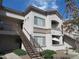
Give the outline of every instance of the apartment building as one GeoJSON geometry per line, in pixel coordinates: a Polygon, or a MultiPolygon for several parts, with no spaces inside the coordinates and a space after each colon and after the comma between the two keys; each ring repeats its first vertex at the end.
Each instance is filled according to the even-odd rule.
{"type": "Polygon", "coordinates": [[[16,23],[15,21],[19,20],[23,20],[23,16],[20,15],[20,14],[13,12],[11,12],[11,11],[4,8],[3,8],[1,9],[0,10],[0,54],[3,54],[11,52],[16,49],[22,48],[21,47],[21,43],[22,43],[21,39],[15,30],[16,29],[16,25],[15,27],[16,23]]]}
{"type": "Polygon", "coordinates": [[[17,27],[14,26],[16,26],[14,22],[13,23],[13,19],[15,21],[23,21],[22,29],[24,33],[31,43],[30,35],[29,37],[28,33],[29,33],[41,47],[44,51],[45,49],[56,50],[64,50],[67,48],[65,47],[71,48],[72,46],[68,43],[63,40],[63,36],[64,36],[62,28],[63,23],[63,19],[62,17],[57,10],[43,10],[33,6],[29,6],[29,8],[23,13],[18,13],[14,11],[10,10],[4,10],[4,9],[0,11],[1,12],[0,17],[0,19],[3,19],[1,20],[5,22],[4,23],[6,23],[4,24],[0,21],[0,25],[1,24],[3,25],[5,25],[5,26],[3,27],[7,30],[2,30],[3,29],[1,25],[0,28],[0,35],[2,35],[2,36],[0,36],[1,37],[3,36],[3,37],[1,40],[0,38],[0,42],[2,39],[4,39],[3,42],[3,44],[0,43],[1,45],[0,47],[4,48],[5,51],[7,47],[8,50],[12,50],[10,51],[14,50],[14,48],[16,49],[22,47],[22,49],[24,49],[24,45],[22,44],[21,46],[21,41],[20,42],[18,41],[17,43],[17,39],[20,40],[22,39],[20,38],[18,34],[14,31],[17,27]],[[3,46],[4,44],[7,45],[5,49],[5,46],[3,46]],[[12,34],[14,37],[9,36],[12,34]],[[9,26],[11,28],[9,29],[8,29],[9,26]],[[7,26],[8,26],[7,29],[6,27],[7,26]],[[16,34],[16,35],[14,34],[15,32],[16,34]],[[6,37],[4,36],[4,35],[6,35],[6,37]],[[5,24],[7,24],[9,25],[6,25],[5,24]],[[12,39],[11,41],[9,40],[12,39]],[[11,42],[13,43],[8,43],[11,42]],[[5,34],[3,35],[3,33],[5,34]],[[15,41],[12,41],[13,40],[15,41]],[[18,44],[20,45],[17,45],[18,44]],[[4,32],[5,31],[5,33],[4,32]]]}
{"type": "MultiPolygon", "coordinates": [[[[63,18],[62,17],[57,10],[43,10],[33,6],[30,6],[26,12],[25,11],[26,16],[25,14],[25,19],[23,25],[23,31],[27,37],[27,31],[31,34],[29,35],[33,35],[32,36],[35,40],[36,41],[37,41],[40,46],[44,49],[57,50],[62,50],[66,48],[67,46],[70,47],[70,45],[69,45],[63,41],[63,32],[62,28],[63,22],[63,18]]],[[[28,35],[29,41],[30,39],[28,35]]]]}

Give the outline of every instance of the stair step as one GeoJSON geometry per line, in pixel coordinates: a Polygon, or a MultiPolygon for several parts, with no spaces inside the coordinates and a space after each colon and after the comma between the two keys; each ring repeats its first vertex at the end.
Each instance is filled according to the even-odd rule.
{"type": "Polygon", "coordinates": [[[39,54],[34,52],[30,52],[30,54],[32,54],[41,55],[39,54]]]}
{"type": "Polygon", "coordinates": [[[36,54],[39,53],[37,51],[33,51],[29,49],[27,49],[28,52],[32,52],[36,54]]]}
{"type": "Polygon", "coordinates": [[[38,55],[34,54],[33,56],[39,57],[41,55],[38,55]]]}
{"type": "Polygon", "coordinates": [[[27,50],[33,50],[29,48],[28,48],[27,50]]]}
{"type": "Polygon", "coordinates": [[[29,54],[34,55],[41,56],[39,54],[31,53],[29,54]]]}
{"type": "Polygon", "coordinates": [[[35,53],[32,51],[27,51],[30,53],[35,53]]]}
{"type": "Polygon", "coordinates": [[[34,53],[30,53],[28,54],[34,55],[34,53]]]}
{"type": "Polygon", "coordinates": [[[27,51],[30,53],[35,53],[32,51],[27,51]]]}
{"type": "Polygon", "coordinates": [[[34,59],[44,59],[40,57],[34,57],[36,58],[31,58],[34,59]]]}
{"type": "Polygon", "coordinates": [[[35,58],[39,57],[41,56],[37,56],[35,55],[30,57],[35,58]]]}
{"type": "Polygon", "coordinates": [[[38,54],[38,52],[35,47],[36,46],[33,46],[24,33],[20,30],[20,35],[22,39],[22,41],[26,49],[29,54],[29,55],[31,58],[42,59],[40,58],[40,54],[38,54]]]}
{"type": "Polygon", "coordinates": [[[37,59],[44,59],[41,57],[37,57],[37,59]]]}
{"type": "Polygon", "coordinates": [[[40,57],[34,57],[36,58],[31,58],[34,59],[44,59],[40,57]]]}

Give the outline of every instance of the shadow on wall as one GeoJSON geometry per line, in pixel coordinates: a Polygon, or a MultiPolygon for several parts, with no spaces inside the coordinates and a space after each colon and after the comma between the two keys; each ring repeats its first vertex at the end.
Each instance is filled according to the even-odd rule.
{"type": "Polygon", "coordinates": [[[9,53],[16,49],[20,49],[21,47],[21,39],[17,36],[5,35],[0,35],[0,39],[1,37],[0,42],[0,54],[4,54],[9,53]]]}
{"type": "Polygon", "coordinates": [[[11,27],[4,21],[0,19],[0,30],[12,31],[11,27]]]}
{"type": "Polygon", "coordinates": [[[66,35],[64,35],[63,40],[64,38],[64,42],[68,43],[70,45],[74,48],[75,48],[75,40],[71,38],[66,35]]]}

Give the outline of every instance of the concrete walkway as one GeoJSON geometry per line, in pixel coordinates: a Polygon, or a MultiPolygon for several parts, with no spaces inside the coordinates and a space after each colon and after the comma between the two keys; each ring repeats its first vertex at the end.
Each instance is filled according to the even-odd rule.
{"type": "Polygon", "coordinates": [[[53,55],[55,56],[53,57],[57,59],[58,56],[58,59],[60,58],[61,59],[61,57],[70,57],[70,59],[79,59],[79,52],[78,54],[75,50],[69,49],[68,51],[68,55],[66,55],[66,51],[62,50],[57,51],[57,54],[53,55]]]}
{"type": "MultiPolygon", "coordinates": [[[[3,56],[4,58],[5,59],[31,59],[28,55],[20,56],[17,55],[13,53],[8,53],[10,54],[7,54],[3,56]]],[[[70,59],[79,59],[79,53],[74,52],[76,51],[69,50],[68,52],[68,57],[69,55],[70,59]]],[[[58,51],[56,56],[55,54],[54,57],[58,57],[62,56],[66,57],[67,55],[64,55],[66,54],[61,51],[58,51]]]]}
{"type": "Polygon", "coordinates": [[[79,55],[75,56],[70,59],[79,59],[79,55]]]}
{"type": "Polygon", "coordinates": [[[4,54],[3,59],[31,59],[28,55],[20,56],[17,55],[13,53],[10,53],[5,55],[4,54]]]}
{"type": "Polygon", "coordinates": [[[20,57],[23,59],[32,59],[27,55],[23,56],[20,57]]]}
{"type": "Polygon", "coordinates": [[[4,55],[4,59],[21,59],[19,56],[13,53],[9,53],[9,54],[4,55]]]}

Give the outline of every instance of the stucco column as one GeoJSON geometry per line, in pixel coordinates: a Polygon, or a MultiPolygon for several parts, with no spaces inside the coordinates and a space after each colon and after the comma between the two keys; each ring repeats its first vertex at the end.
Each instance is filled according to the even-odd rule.
{"type": "Polygon", "coordinates": [[[59,38],[60,42],[60,45],[64,44],[63,43],[63,36],[60,36],[60,40],[59,38]]]}

